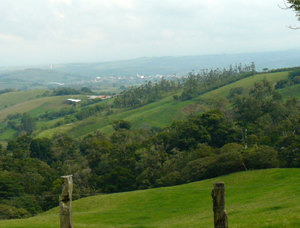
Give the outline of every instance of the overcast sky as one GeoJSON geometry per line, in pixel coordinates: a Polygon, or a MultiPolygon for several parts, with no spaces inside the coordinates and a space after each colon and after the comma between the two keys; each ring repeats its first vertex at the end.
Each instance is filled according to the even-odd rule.
{"type": "Polygon", "coordinates": [[[127,59],[142,57],[198,55],[209,54],[238,53],[267,51],[284,50],[294,48],[299,48],[300,30],[287,29],[287,25],[300,25],[293,11],[279,9],[278,4],[284,7],[283,0],[0,0],[0,66],[50,64],[80,62],[94,62],[127,59]]]}

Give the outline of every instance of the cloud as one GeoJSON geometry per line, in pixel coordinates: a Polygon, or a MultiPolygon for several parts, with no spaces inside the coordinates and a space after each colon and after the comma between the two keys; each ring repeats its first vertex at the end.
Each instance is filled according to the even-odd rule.
{"type": "Polygon", "coordinates": [[[274,50],[292,47],[296,45],[288,40],[298,40],[298,33],[287,29],[285,26],[297,22],[292,11],[283,11],[276,4],[281,4],[281,0],[242,0],[232,0],[228,1],[220,0],[153,0],[149,1],[139,0],[14,0],[8,1],[0,0],[0,47],[2,51],[0,55],[0,62],[14,64],[13,60],[25,55],[37,63],[42,59],[46,61],[98,61],[133,58],[143,56],[182,55],[191,55],[217,53],[228,53],[267,50],[274,50]],[[7,47],[7,43],[13,44],[7,47]]]}
{"type": "Polygon", "coordinates": [[[48,1],[52,4],[58,4],[63,3],[69,5],[71,5],[72,1],[73,0],[50,0],[48,1]]]}
{"type": "Polygon", "coordinates": [[[18,43],[22,41],[22,38],[12,35],[8,35],[0,34],[0,42],[5,42],[14,43],[18,43]]]}

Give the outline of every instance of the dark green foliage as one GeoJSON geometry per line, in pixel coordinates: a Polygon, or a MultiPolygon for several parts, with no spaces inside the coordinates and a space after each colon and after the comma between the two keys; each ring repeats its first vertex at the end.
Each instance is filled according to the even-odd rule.
{"type": "Polygon", "coordinates": [[[300,76],[300,69],[297,69],[293,71],[288,74],[288,78],[291,80],[293,80],[295,77],[300,76]]]}
{"type": "Polygon", "coordinates": [[[62,117],[72,114],[76,113],[76,108],[74,107],[71,107],[67,108],[63,108],[59,110],[50,112],[46,111],[46,113],[42,115],[39,116],[39,118],[44,119],[51,120],[62,117]]]}
{"type": "Polygon", "coordinates": [[[181,88],[181,83],[178,79],[178,81],[169,81],[162,78],[161,81],[157,82],[158,83],[153,83],[149,80],[147,84],[144,84],[138,87],[131,87],[127,88],[127,90],[122,93],[122,96],[117,97],[114,101],[114,106],[118,108],[135,108],[151,103],[160,99],[181,88]]]}
{"type": "Polygon", "coordinates": [[[70,95],[76,95],[84,93],[82,91],[70,88],[62,87],[63,88],[58,88],[54,90],[51,96],[55,96],[70,95]]]}
{"type": "Polygon", "coordinates": [[[10,197],[15,196],[22,195],[24,191],[24,188],[21,181],[22,177],[20,173],[17,173],[13,171],[2,170],[4,171],[0,171],[0,197],[10,197]]]}
{"type": "Polygon", "coordinates": [[[279,166],[278,153],[276,150],[268,146],[258,146],[260,147],[255,147],[246,151],[245,152],[244,157],[246,166],[250,169],[259,169],[274,168],[279,166]]]}
{"type": "Polygon", "coordinates": [[[78,120],[82,120],[92,116],[100,115],[101,113],[105,108],[103,105],[99,104],[100,105],[96,105],[91,107],[85,108],[75,114],[75,116],[78,120]]]}
{"type": "Polygon", "coordinates": [[[26,132],[30,134],[31,133],[35,130],[36,124],[35,125],[35,120],[34,118],[29,115],[31,114],[25,113],[24,113],[21,119],[22,129],[26,132]]]}
{"type": "Polygon", "coordinates": [[[286,86],[288,86],[290,81],[287,79],[283,79],[278,81],[277,82],[275,86],[275,89],[281,89],[285,87],[286,86]]]}
{"type": "Polygon", "coordinates": [[[236,116],[236,120],[237,118],[239,124],[244,127],[248,126],[249,124],[253,124],[258,118],[262,116],[266,113],[270,113],[275,115],[279,103],[274,101],[273,93],[273,89],[271,83],[265,80],[261,83],[255,83],[254,87],[249,91],[249,96],[247,97],[237,96],[234,101],[236,116]]]}
{"type": "Polygon", "coordinates": [[[80,106],[80,107],[84,107],[89,105],[97,103],[102,102],[102,99],[97,98],[95,99],[91,99],[83,101],[81,101],[80,106]]]}
{"type": "Polygon", "coordinates": [[[228,97],[229,99],[233,98],[236,94],[238,95],[242,95],[244,93],[245,89],[242,87],[238,87],[230,89],[228,97]]]}
{"type": "Polygon", "coordinates": [[[240,66],[236,66],[234,70],[231,65],[228,71],[225,69],[222,71],[218,69],[208,71],[207,69],[203,70],[199,73],[190,72],[186,79],[184,81],[183,87],[183,91],[181,96],[181,100],[188,100],[200,95],[204,93],[220,87],[231,83],[244,78],[252,76],[255,74],[255,67],[253,62],[252,65],[244,68],[240,66]]]}
{"type": "Polygon", "coordinates": [[[299,84],[300,82],[300,76],[295,76],[292,80],[293,84],[299,84]]]}
{"type": "Polygon", "coordinates": [[[22,117],[22,114],[18,113],[14,114],[11,114],[7,115],[6,119],[8,120],[17,119],[22,117]]]}
{"type": "Polygon", "coordinates": [[[288,8],[295,10],[293,11],[296,11],[296,15],[298,18],[299,21],[300,19],[300,1],[298,0],[287,0],[288,5],[289,3],[288,8]]]}
{"type": "Polygon", "coordinates": [[[299,135],[292,134],[285,137],[278,142],[277,146],[279,149],[279,155],[281,166],[288,167],[288,168],[295,167],[300,168],[300,137],[299,135]]]}
{"type": "Polygon", "coordinates": [[[18,90],[11,88],[5,88],[7,89],[0,90],[0,94],[2,94],[11,92],[15,92],[18,90]]]}
{"type": "Polygon", "coordinates": [[[114,130],[118,131],[120,129],[125,129],[129,130],[131,128],[132,124],[130,121],[124,120],[114,120],[112,124],[112,125],[114,129],[114,130]]]}
{"type": "Polygon", "coordinates": [[[179,96],[177,95],[173,95],[173,97],[175,100],[179,100],[179,96]]]}
{"type": "Polygon", "coordinates": [[[18,208],[13,206],[2,204],[0,204],[0,209],[1,219],[17,219],[29,217],[29,213],[26,209],[22,208],[18,208]]]}
{"type": "Polygon", "coordinates": [[[51,165],[53,153],[51,150],[52,146],[52,143],[50,139],[46,138],[39,138],[37,139],[33,139],[30,145],[30,157],[34,158],[38,158],[38,159],[46,162],[51,165]]]}
{"type": "Polygon", "coordinates": [[[91,89],[88,87],[82,87],[81,90],[82,93],[88,94],[92,94],[93,93],[91,89]]]}
{"type": "Polygon", "coordinates": [[[269,73],[284,72],[293,70],[300,69],[299,65],[298,67],[290,67],[284,68],[272,69],[267,72],[269,73]]]}

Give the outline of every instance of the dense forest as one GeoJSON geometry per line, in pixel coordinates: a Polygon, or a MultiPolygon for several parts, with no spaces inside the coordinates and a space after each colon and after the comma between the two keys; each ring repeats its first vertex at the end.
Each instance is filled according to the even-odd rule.
{"type": "MultiPolygon", "coordinates": [[[[31,134],[30,129],[21,133],[16,140],[9,141],[6,148],[0,146],[0,212],[3,219],[29,216],[47,210],[57,205],[57,198],[61,190],[60,175],[74,174],[74,199],[93,194],[102,194],[176,185],[205,179],[240,171],[278,167],[300,167],[300,101],[294,97],[283,101],[281,94],[276,91],[274,85],[266,80],[255,83],[251,89],[245,89],[241,87],[231,89],[229,96],[215,103],[210,111],[200,113],[192,112],[185,121],[175,121],[169,126],[165,128],[153,127],[149,129],[132,130],[130,121],[123,120],[116,120],[111,123],[115,131],[112,135],[106,135],[98,131],[83,138],[75,138],[62,134],[56,134],[52,139],[46,138],[36,138],[31,134]]],[[[163,80],[156,85],[147,84],[137,89],[149,90],[148,96],[144,96],[140,103],[128,101],[125,95],[122,99],[130,108],[150,102],[160,96],[160,91],[171,92],[179,88],[185,93],[186,84],[174,81],[170,82],[163,80]]],[[[81,119],[105,110],[105,106],[97,104],[76,113],[72,106],[63,113],[44,114],[43,118],[56,118],[57,115],[81,119]]],[[[28,114],[17,116],[23,118],[22,128],[26,128],[26,123],[33,120],[28,114]]],[[[216,84],[215,81],[202,86],[197,84],[196,94],[201,93],[201,87],[211,89],[210,85],[216,84]]],[[[293,80],[300,75],[296,69],[289,76],[289,80],[293,80]]],[[[194,80],[197,75],[191,74],[187,81],[194,80]]],[[[244,77],[245,72],[237,73],[240,77],[244,77]]]]}

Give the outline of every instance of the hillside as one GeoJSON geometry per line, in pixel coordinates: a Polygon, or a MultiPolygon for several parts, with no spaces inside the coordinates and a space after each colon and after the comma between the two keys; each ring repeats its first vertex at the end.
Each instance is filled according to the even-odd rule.
{"type": "MultiPolygon", "coordinates": [[[[211,100],[215,102],[222,97],[226,97],[231,89],[238,87],[250,88],[257,82],[261,81],[265,78],[273,83],[281,79],[287,78],[288,72],[280,72],[278,73],[260,74],[243,79],[203,94],[191,100],[183,101],[177,101],[173,99],[173,95],[168,96],[160,100],[138,108],[126,111],[115,109],[113,114],[108,115],[102,114],[95,117],[91,117],[86,119],[51,128],[37,131],[37,137],[51,137],[56,133],[61,133],[65,132],[74,137],[80,137],[92,133],[97,130],[110,134],[114,131],[110,123],[116,119],[122,119],[130,121],[133,125],[132,128],[136,130],[141,128],[148,129],[152,127],[164,127],[171,124],[175,120],[183,120],[188,116],[190,111],[194,109],[199,112],[203,112],[209,110],[210,106],[201,102],[211,100]]],[[[47,90],[34,90],[30,91],[14,92],[1,95],[0,108],[8,107],[0,111],[0,120],[3,121],[7,115],[11,114],[29,112],[31,116],[36,117],[48,111],[58,110],[64,107],[71,107],[63,102],[70,96],[52,97],[39,97],[47,90]]],[[[284,97],[293,96],[298,96],[298,85],[278,90],[284,97]]],[[[37,127],[40,128],[44,126],[51,126],[63,119],[56,119],[49,121],[37,121],[37,127]]],[[[17,132],[10,129],[0,135],[0,140],[6,140],[12,137],[17,132]]],[[[71,96],[76,97],[85,100],[87,96],[71,96]]],[[[106,102],[111,103],[113,100],[107,100],[106,102]]]]}
{"type": "Polygon", "coordinates": [[[26,90],[32,88],[47,88],[47,83],[66,83],[84,80],[87,77],[74,73],[62,72],[54,70],[49,69],[49,66],[47,69],[33,68],[20,69],[16,70],[8,71],[0,71],[0,89],[11,88],[26,90]]]}
{"type": "MultiPolygon", "coordinates": [[[[49,98],[48,90],[29,90],[27,91],[21,91],[6,93],[0,95],[0,122],[4,121],[8,115],[13,115],[17,113],[23,114],[23,113],[27,112],[33,117],[37,117],[42,114],[43,114],[47,111],[51,112],[51,111],[67,107],[70,107],[70,105],[66,103],[66,99],[71,98],[86,99],[86,95],[56,96],[50,96],[49,98]],[[45,92],[47,97],[42,97],[45,92]]],[[[3,140],[7,140],[13,138],[16,131],[12,129],[8,129],[0,134],[0,140],[3,144],[3,140]]],[[[38,127],[42,127],[44,123],[40,122],[42,123],[38,123],[38,127]]],[[[45,124],[49,124],[52,122],[48,121],[49,122],[45,124]]],[[[5,126],[2,124],[0,124],[1,127],[5,126]]]]}
{"type": "Polygon", "coordinates": [[[256,62],[256,69],[261,72],[263,68],[271,69],[295,66],[299,66],[299,50],[287,50],[283,51],[268,52],[254,53],[229,54],[215,55],[182,56],[146,57],[136,59],[117,61],[93,63],[75,63],[69,64],[53,65],[53,69],[60,71],[91,77],[100,76],[124,76],[131,77],[136,75],[137,73],[141,75],[155,75],[159,74],[168,75],[173,75],[174,73],[178,75],[185,75],[192,70],[198,73],[201,69],[212,68],[228,68],[230,64],[240,63],[244,64],[248,64],[252,62],[256,62]]]}
{"type": "Polygon", "coordinates": [[[0,89],[2,79],[4,79],[6,84],[13,85],[13,81],[24,81],[26,80],[40,82],[48,82],[52,81],[61,82],[75,81],[84,77],[89,78],[113,76],[122,77],[133,77],[138,74],[143,75],[155,75],[159,74],[164,75],[186,75],[192,70],[198,73],[201,69],[228,68],[230,64],[248,64],[255,61],[256,66],[256,70],[260,71],[264,68],[274,69],[287,67],[298,66],[300,57],[299,50],[294,50],[289,50],[269,52],[253,53],[228,54],[210,55],[186,56],[143,57],[136,59],[103,62],[85,63],[79,63],[59,64],[53,65],[53,70],[50,70],[50,65],[33,66],[9,68],[0,68],[0,89]]]}
{"type": "MultiPolygon", "coordinates": [[[[128,120],[133,123],[133,129],[146,128],[150,128],[154,126],[163,127],[170,125],[172,121],[185,119],[188,114],[188,107],[200,100],[215,100],[215,99],[229,94],[230,89],[241,86],[247,88],[252,87],[255,82],[260,82],[266,77],[269,81],[274,82],[281,79],[286,79],[288,72],[279,72],[281,73],[261,74],[249,77],[230,84],[204,94],[191,100],[180,102],[173,99],[173,95],[167,97],[163,99],[136,109],[125,111],[126,112],[117,113],[107,116],[101,116],[87,119],[83,121],[70,124],[66,126],[62,126],[44,131],[37,136],[40,137],[51,137],[54,133],[61,132],[66,132],[75,137],[79,137],[91,133],[96,129],[109,134],[113,132],[113,127],[109,124],[115,119],[121,119],[128,120]]],[[[199,105],[199,111],[205,111],[210,108],[205,105],[199,105]]]]}
{"type": "MultiPolygon", "coordinates": [[[[213,227],[213,222],[212,201],[210,193],[214,182],[221,181],[225,181],[226,191],[226,210],[228,214],[229,223],[229,227],[262,228],[270,227],[274,228],[291,227],[300,227],[299,205],[300,199],[297,186],[300,180],[300,169],[269,169],[267,170],[262,170],[242,172],[203,181],[172,187],[105,195],[94,196],[78,200],[73,202],[74,222],[75,228],[80,228],[87,227],[91,228],[102,227],[109,227],[113,228],[130,227],[142,228],[151,227],[213,227]]],[[[58,207],[47,212],[32,218],[19,220],[11,220],[1,221],[0,227],[21,228],[39,228],[37,227],[50,228],[59,227],[58,207]]]]}
{"type": "Polygon", "coordinates": [[[85,77],[82,76],[77,74],[66,73],[53,70],[49,69],[30,68],[22,70],[9,71],[4,73],[0,73],[0,78],[1,82],[10,82],[14,81],[19,82],[38,82],[42,83],[53,82],[66,82],[78,80],[79,80],[85,77]]]}
{"type": "MultiPolygon", "coordinates": [[[[27,101],[34,100],[36,99],[46,92],[48,90],[31,90],[29,91],[21,91],[5,93],[0,95],[0,110],[4,109],[5,108],[10,107],[15,105],[20,104],[27,101]]],[[[13,111],[12,112],[13,114],[13,111]]]]}

